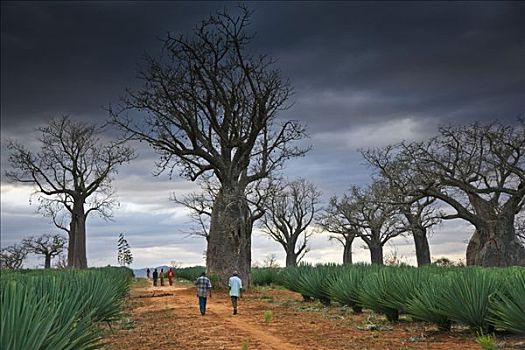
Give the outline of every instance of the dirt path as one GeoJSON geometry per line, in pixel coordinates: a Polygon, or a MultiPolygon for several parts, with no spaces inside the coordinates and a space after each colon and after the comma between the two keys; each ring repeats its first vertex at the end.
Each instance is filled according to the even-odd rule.
{"type": "Polygon", "coordinates": [[[129,301],[129,322],[126,318],[114,331],[105,338],[108,344],[106,348],[111,350],[168,349],[186,350],[195,349],[218,350],[222,349],[277,350],[322,350],[355,349],[361,350],[416,349],[442,349],[461,350],[480,349],[471,333],[465,330],[458,330],[447,333],[440,333],[419,323],[404,321],[394,324],[387,323],[381,316],[366,312],[360,315],[353,315],[349,309],[338,307],[324,307],[316,303],[303,303],[300,295],[289,291],[277,289],[259,289],[251,291],[239,300],[239,315],[232,315],[230,301],[226,292],[214,292],[212,298],[208,300],[207,315],[200,315],[194,289],[191,284],[178,282],[175,286],[153,287],[142,282],[134,286],[129,301]],[[271,311],[273,316],[269,323],[264,320],[265,311],[271,311]],[[373,323],[378,326],[377,330],[368,330],[366,326],[373,323]]]}

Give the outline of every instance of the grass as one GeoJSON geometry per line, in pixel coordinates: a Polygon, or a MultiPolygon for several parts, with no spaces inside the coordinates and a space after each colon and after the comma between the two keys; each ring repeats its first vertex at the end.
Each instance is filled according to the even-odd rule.
{"type": "Polygon", "coordinates": [[[492,335],[488,334],[484,334],[481,332],[475,339],[476,343],[480,345],[482,350],[497,350],[497,347],[498,348],[496,344],[495,337],[492,335]]]}
{"type": "Polygon", "coordinates": [[[273,318],[273,312],[270,310],[268,310],[264,312],[264,318],[266,324],[267,322],[267,324],[271,322],[273,318]]]}

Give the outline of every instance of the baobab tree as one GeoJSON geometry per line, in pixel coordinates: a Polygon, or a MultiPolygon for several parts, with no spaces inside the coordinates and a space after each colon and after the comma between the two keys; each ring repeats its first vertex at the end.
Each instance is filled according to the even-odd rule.
{"type": "Polygon", "coordinates": [[[399,160],[410,166],[413,184],[419,194],[436,198],[450,207],[455,212],[442,218],[447,219],[461,218],[469,222],[476,228],[467,248],[467,265],[498,266],[525,265],[525,248],[519,239],[515,229],[515,216],[523,210],[525,191],[525,131],[523,119],[520,124],[516,126],[505,125],[495,122],[486,124],[476,123],[465,126],[452,126],[440,128],[440,134],[428,141],[422,142],[403,143],[398,146],[399,160]]]}
{"type": "Polygon", "coordinates": [[[363,240],[370,251],[371,263],[382,265],[384,256],[383,253],[383,247],[389,240],[400,235],[405,231],[404,227],[400,224],[399,213],[399,209],[393,204],[383,200],[383,196],[388,187],[382,182],[374,182],[366,188],[360,188],[356,186],[352,187],[349,195],[344,195],[339,201],[335,200],[336,205],[341,208],[345,215],[340,218],[346,220],[349,228],[356,229],[356,235],[363,240]]]}
{"type": "Polygon", "coordinates": [[[22,267],[24,259],[25,259],[28,253],[26,247],[22,245],[14,244],[15,245],[8,246],[0,250],[0,269],[18,269],[22,267]]]}
{"type": "Polygon", "coordinates": [[[299,179],[284,184],[270,195],[266,204],[265,212],[262,218],[262,224],[263,230],[269,237],[277,242],[282,246],[286,253],[286,266],[296,266],[309,250],[308,243],[310,238],[314,231],[308,230],[313,221],[320,210],[319,203],[321,194],[313,184],[308,182],[304,179],[299,179]]]}
{"type": "Polygon", "coordinates": [[[6,177],[14,182],[30,184],[36,187],[35,194],[40,196],[40,208],[51,216],[55,224],[68,232],[68,267],[87,268],[86,247],[86,219],[90,213],[97,212],[105,217],[109,217],[111,207],[115,204],[111,185],[112,177],[117,171],[118,166],[131,160],[134,156],[134,151],[118,142],[103,143],[98,137],[103,130],[95,125],[72,120],[68,115],[50,121],[48,125],[37,129],[40,133],[38,140],[42,147],[36,153],[17,141],[10,141],[7,148],[10,152],[9,161],[12,169],[6,172],[6,177]],[[67,218],[57,219],[63,214],[67,218]]]}
{"type": "Polygon", "coordinates": [[[64,251],[67,241],[63,236],[58,234],[53,235],[46,234],[36,237],[31,237],[27,238],[22,241],[22,245],[26,248],[28,252],[38,255],[44,255],[44,268],[47,269],[51,268],[51,262],[52,258],[60,254],[64,251]]]}
{"type": "Polygon", "coordinates": [[[388,146],[380,149],[371,149],[361,152],[363,156],[373,168],[375,171],[376,180],[383,182],[386,186],[381,201],[388,202],[397,207],[401,216],[400,224],[404,226],[407,233],[408,233],[414,238],[416,257],[418,266],[422,266],[431,263],[430,247],[428,241],[428,234],[432,227],[440,223],[443,212],[437,209],[435,205],[436,199],[422,194],[416,191],[412,181],[413,175],[408,164],[397,159],[396,149],[392,146],[388,146]]]}
{"type": "Polygon", "coordinates": [[[204,176],[212,176],[221,185],[214,199],[211,215],[206,259],[208,272],[220,276],[220,283],[225,283],[228,275],[236,268],[248,286],[251,261],[251,236],[253,224],[246,192],[248,186],[269,176],[289,158],[303,155],[307,149],[292,146],[292,142],[305,136],[305,129],[296,121],[277,122],[278,113],[287,107],[291,89],[288,81],[282,78],[280,72],[272,67],[274,61],[265,56],[250,55],[248,47],[253,37],[247,30],[251,12],[240,7],[240,15],[236,16],[224,11],[211,16],[200,24],[191,35],[168,35],[163,41],[163,48],[161,57],[148,56],[140,76],[144,86],[135,91],[130,91],[118,108],[110,108],[114,123],[124,131],[126,138],[145,141],[159,153],[158,173],[168,172],[170,176],[178,169],[180,175],[194,181],[204,176]],[[133,120],[127,111],[143,112],[143,118],[133,120]]]}
{"type": "MultiPolygon", "coordinates": [[[[210,222],[212,215],[213,204],[216,196],[220,190],[220,183],[211,179],[205,179],[200,181],[201,192],[195,192],[182,196],[178,196],[174,192],[169,199],[177,204],[181,205],[189,210],[191,219],[196,226],[191,227],[189,234],[192,236],[199,236],[204,237],[208,242],[209,234],[210,222]]],[[[250,210],[249,220],[252,222],[252,226],[262,217],[265,211],[265,204],[275,191],[274,178],[268,178],[249,184],[246,189],[245,194],[250,210]]]]}
{"type": "Polygon", "coordinates": [[[340,200],[334,196],[330,200],[328,205],[320,215],[319,217],[318,224],[325,230],[331,234],[329,238],[331,240],[335,240],[343,246],[343,264],[353,264],[352,251],[352,245],[356,237],[359,235],[360,229],[356,224],[353,224],[354,220],[353,217],[358,214],[355,212],[356,208],[351,206],[349,199],[343,196],[340,200]]]}

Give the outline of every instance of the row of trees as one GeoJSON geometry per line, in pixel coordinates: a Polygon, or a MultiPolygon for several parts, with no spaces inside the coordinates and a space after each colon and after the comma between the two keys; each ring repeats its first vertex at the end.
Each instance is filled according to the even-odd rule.
{"type": "MultiPolygon", "coordinates": [[[[296,265],[308,251],[308,240],[318,227],[331,233],[331,237],[343,245],[343,263],[352,263],[352,245],[356,237],[361,239],[369,249],[372,263],[383,264],[383,247],[392,238],[403,235],[413,237],[418,266],[431,263],[431,257],[428,236],[434,226],[443,220],[464,219],[476,228],[467,249],[467,265],[497,266],[525,265],[525,249],[523,245],[523,207],[525,190],[523,156],[525,149],[524,125],[522,119],[516,127],[506,126],[495,122],[482,125],[478,123],[457,127],[442,127],[438,136],[423,142],[404,142],[382,148],[365,150],[361,152],[373,171],[372,183],[365,187],[352,186],[347,194],[332,197],[325,208],[319,207],[321,194],[314,185],[303,179],[285,182],[273,179],[261,190],[251,194],[251,213],[258,212],[259,225],[266,234],[281,245],[286,253],[286,266],[296,265]]],[[[200,226],[196,229],[197,234],[207,237],[209,220],[205,218],[211,216],[214,191],[207,191],[174,201],[191,209],[200,226]]]]}
{"type": "MultiPolygon", "coordinates": [[[[1,249],[0,254],[0,269],[16,269],[21,268],[24,260],[28,254],[40,255],[44,257],[44,268],[50,268],[52,259],[57,256],[61,255],[65,249],[67,243],[67,239],[61,235],[57,234],[53,235],[45,234],[37,237],[29,237],[22,240],[21,244],[12,245],[1,249]]],[[[59,266],[61,263],[59,260],[59,266]]]]}
{"type": "MultiPolygon", "coordinates": [[[[44,268],[47,269],[51,268],[51,262],[54,257],[62,257],[55,265],[59,268],[66,268],[67,264],[62,254],[66,250],[67,238],[59,234],[51,235],[45,234],[37,237],[31,236],[22,240],[20,244],[15,244],[1,249],[0,254],[0,269],[18,269],[22,268],[25,258],[30,254],[40,255],[44,257],[44,268]]],[[[133,261],[133,256],[129,244],[122,233],[119,236],[117,244],[117,262],[123,266],[130,265],[133,261]]]]}
{"type": "MultiPolygon", "coordinates": [[[[251,237],[255,222],[260,219],[267,232],[292,253],[290,260],[299,258],[307,251],[307,246],[293,239],[295,233],[304,232],[315,216],[304,212],[320,197],[293,189],[309,185],[303,181],[281,186],[278,175],[286,160],[304,155],[309,149],[297,145],[306,135],[305,128],[297,121],[280,121],[277,114],[289,106],[290,86],[270,57],[251,55],[248,48],[254,36],[247,31],[251,13],[241,7],[237,16],[224,11],[205,19],[191,35],[167,36],[163,41],[162,56],[148,56],[140,75],[143,86],[128,93],[120,104],[109,108],[111,123],[122,132],[122,140],[104,143],[99,138],[101,129],[63,117],[40,129],[42,148],[37,154],[16,142],[9,143],[11,170],[5,175],[13,181],[35,184],[40,197],[40,210],[69,235],[68,266],[86,268],[86,218],[92,212],[108,218],[115,203],[112,196],[111,181],[119,166],[132,160],[135,152],[123,143],[133,140],[146,142],[160,155],[156,173],[178,174],[192,181],[199,181],[205,194],[179,200],[195,210],[207,241],[207,267],[210,273],[225,277],[237,269],[248,285],[251,262],[251,237]],[[296,215],[288,216],[296,198],[304,198],[306,207],[298,206],[296,215]],[[138,112],[142,118],[131,117],[138,112]]],[[[524,263],[524,248],[517,239],[514,216],[522,210],[525,187],[525,177],[523,173],[524,133],[523,122],[519,127],[505,126],[495,123],[487,126],[475,125],[458,128],[442,128],[440,136],[424,142],[404,143],[384,149],[363,152],[375,171],[374,183],[366,188],[354,188],[345,196],[333,198],[321,224],[345,245],[345,262],[351,261],[351,241],[358,236],[369,245],[374,262],[381,262],[383,242],[403,232],[412,232],[418,246],[428,246],[426,231],[440,219],[465,218],[477,228],[468,249],[468,263],[487,265],[512,265],[524,263]],[[456,212],[446,214],[439,212],[434,203],[445,203],[456,212]]],[[[418,261],[428,261],[429,254],[418,248],[418,261]]]]}

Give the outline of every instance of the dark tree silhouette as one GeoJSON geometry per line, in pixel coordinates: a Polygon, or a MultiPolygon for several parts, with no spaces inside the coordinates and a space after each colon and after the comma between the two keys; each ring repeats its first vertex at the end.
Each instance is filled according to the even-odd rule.
{"type": "Polygon", "coordinates": [[[397,159],[394,147],[388,146],[381,149],[363,151],[362,155],[377,172],[377,180],[383,182],[386,186],[381,201],[387,201],[397,207],[403,219],[401,223],[414,240],[418,267],[431,263],[430,247],[428,241],[428,234],[432,227],[440,223],[441,219],[444,214],[433,205],[437,199],[419,194],[410,179],[414,176],[410,171],[409,165],[397,159]]]}
{"type": "Polygon", "coordinates": [[[22,245],[26,248],[28,252],[38,255],[43,255],[45,260],[44,268],[48,269],[51,268],[51,262],[52,258],[60,254],[64,251],[67,241],[67,239],[62,236],[57,234],[55,235],[44,234],[44,235],[37,237],[31,237],[27,238],[22,241],[22,245]]]}
{"type": "Polygon", "coordinates": [[[117,251],[118,249],[117,258],[118,263],[122,266],[131,265],[133,261],[133,258],[129,244],[122,233],[120,233],[119,236],[117,244],[117,251]]]}
{"type": "Polygon", "coordinates": [[[339,201],[336,197],[332,197],[330,200],[328,205],[320,215],[318,223],[324,230],[331,233],[329,240],[335,240],[343,246],[343,264],[353,264],[352,249],[352,245],[356,237],[359,236],[360,229],[354,222],[353,216],[358,214],[354,211],[355,207],[351,207],[347,197],[342,197],[339,201]]]}
{"type": "Polygon", "coordinates": [[[296,266],[309,250],[308,243],[313,231],[307,230],[320,210],[318,205],[321,194],[314,185],[303,179],[300,179],[287,183],[272,193],[267,202],[265,213],[262,218],[263,231],[272,239],[279,243],[284,249],[286,253],[286,266],[296,266]]]}
{"type": "Polygon", "coordinates": [[[18,269],[22,267],[24,259],[25,259],[28,253],[27,249],[22,245],[16,245],[16,244],[0,249],[0,269],[18,269]]]}
{"type": "Polygon", "coordinates": [[[40,210],[52,217],[55,225],[67,231],[69,235],[68,246],[68,267],[87,268],[86,247],[86,219],[90,213],[97,212],[104,217],[110,217],[110,210],[113,204],[111,183],[112,175],[116,173],[118,166],[131,160],[134,156],[133,151],[117,142],[102,143],[98,136],[102,129],[90,124],[72,121],[68,116],[53,119],[46,127],[36,129],[41,133],[39,140],[41,146],[40,151],[35,153],[16,141],[9,141],[8,148],[10,152],[9,160],[12,170],[6,172],[6,177],[12,181],[34,185],[41,201],[40,210]],[[58,219],[62,215],[66,215],[67,219],[58,219]]]}
{"type": "Polygon", "coordinates": [[[525,193],[525,129],[522,119],[521,124],[516,126],[505,125],[495,122],[487,124],[477,123],[459,127],[441,127],[439,135],[426,142],[404,143],[398,146],[399,160],[408,165],[412,174],[412,184],[419,194],[436,198],[450,206],[455,212],[442,218],[449,219],[461,218],[471,223],[476,229],[467,248],[467,265],[498,266],[525,265],[525,248],[519,239],[515,229],[515,217],[523,209],[525,193]]]}
{"type": "Polygon", "coordinates": [[[332,204],[340,216],[340,223],[344,225],[340,229],[340,233],[347,229],[354,230],[355,234],[364,241],[370,251],[371,259],[372,264],[383,264],[383,247],[389,240],[402,234],[406,229],[401,225],[399,215],[399,209],[393,204],[383,200],[383,196],[388,190],[385,183],[378,182],[374,182],[366,188],[360,188],[356,186],[352,187],[349,195],[345,195],[338,200],[333,198],[332,204]]]}
{"type": "Polygon", "coordinates": [[[239,17],[224,11],[203,21],[195,30],[192,36],[167,36],[163,42],[163,54],[159,57],[148,57],[140,78],[145,84],[137,91],[130,91],[119,109],[110,109],[115,124],[126,132],[126,138],[148,142],[160,155],[158,174],[167,171],[170,175],[178,168],[181,175],[193,181],[204,176],[213,176],[221,186],[214,199],[210,222],[207,252],[207,266],[209,273],[219,275],[221,285],[236,268],[248,286],[250,282],[252,218],[245,190],[249,185],[267,177],[282,166],[287,159],[304,154],[306,150],[290,146],[292,142],[306,136],[303,127],[295,121],[288,121],[278,125],[277,114],[286,107],[291,90],[288,81],[284,80],[278,70],[272,68],[273,61],[265,56],[252,56],[247,51],[253,35],[246,33],[251,13],[242,7],[239,17]],[[144,112],[144,118],[139,121],[130,119],[128,111],[144,112]]]}

